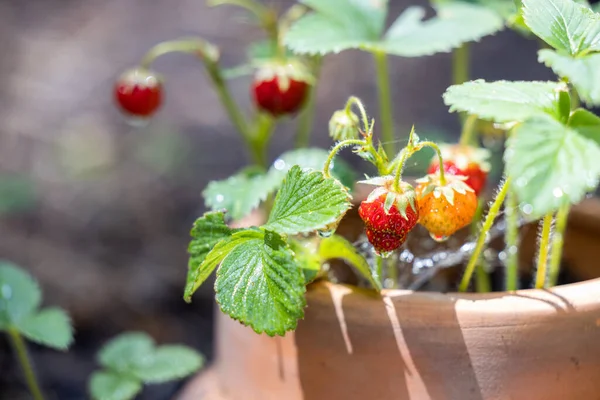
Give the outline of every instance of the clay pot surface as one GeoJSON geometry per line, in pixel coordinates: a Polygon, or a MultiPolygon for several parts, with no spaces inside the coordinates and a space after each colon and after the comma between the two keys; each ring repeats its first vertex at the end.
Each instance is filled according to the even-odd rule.
{"type": "MultiPolygon", "coordinates": [[[[300,321],[296,332],[274,338],[257,334],[219,312],[217,319],[217,356],[213,367],[196,378],[182,393],[179,400],[314,400],[327,399],[496,400],[574,400],[600,399],[600,278],[557,287],[548,290],[523,290],[511,293],[465,294],[452,293],[414,292],[398,290],[385,291],[381,297],[368,290],[322,282],[308,286],[305,320],[300,321]]],[[[583,260],[585,273],[599,275],[600,263],[600,203],[594,200],[575,208],[569,226],[564,257],[571,262],[583,260]]]]}

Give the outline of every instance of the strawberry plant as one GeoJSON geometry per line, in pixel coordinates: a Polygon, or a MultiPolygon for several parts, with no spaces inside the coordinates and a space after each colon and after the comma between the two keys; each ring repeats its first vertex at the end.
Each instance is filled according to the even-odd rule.
{"type": "MultiPolygon", "coordinates": [[[[351,96],[344,108],[334,113],[329,123],[329,133],[336,142],[327,156],[314,157],[308,164],[301,149],[279,158],[267,172],[250,170],[224,181],[211,183],[205,192],[206,203],[213,209],[195,222],[189,247],[190,259],[184,296],[187,301],[216,269],[215,295],[222,312],[261,333],[280,336],[293,329],[303,316],[305,287],[312,281],[331,277],[324,266],[332,259],[342,259],[376,291],[397,285],[397,252],[418,224],[425,228],[434,240],[441,241],[470,225],[473,241],[463,247],[469,260],[457,290],[468,291],[473,275],[477,271],[477,291],[490,290],[481,256],[495,220],[503,210],[506,215],[506,290],[518,289],[517,255],[520,223],[541,219],[540,236],[533,287],[542,288],[556,284],[568,209],[596,188],[600,174],[600,117],[579,106],[579,99],[591,107],[600,104],[594,85],[600,29],[600,18],[588,5],[566,0],[536,0],[484,2],[441,1],[432,3],[437,15],[424,21],[424,9],[410,6],[386,31],[387,1],[301,0],[306,9],[289,23],[277,43],[284,44],[298,57],[321,57],[351,48],[372,53],[375,62],[379,100],[381,141],[374,139],[377,126],[359,99],[351,96]],[[460,144],[440,144],[420,138],[412,128],[405,147],[397,151],[391,107],[387,56],[418,57],[446,51],[454,51],[453,83],[442,97],[452,112],[460,112],[463,128],[460,144]],[[529,37],[536,37],[554,49],[540,49],[539,59],[559,74],[559,80],[546,82],[468,81],[468,43],[500,30],[506,25],[529,37]],[[371,246],[367,253],[334,232],[351,205],[352,181],[343,182],[332,166],[338,153],[346,148],[372,165],[377,173],[358,183],[374,186],[368,197],[359,204],[358,212],[365,225],[365,235],[371,246]],[[476,135],[484,123],[506,134],[505,167],[500,184],[489,207],[485,207],[485,187],[490,169],[488,151],[479,148],[476,135]],[[427,147],[436,153],[426,176],[414,182],[403,177],[407,160],[427,147]],[[265,209],[266,223],[257,227],[231,228],[226,218],[240,219],[276,191],[276,195],[265,209]]],[[[279,114],[265,106],[271,115],[279,114]]]]}

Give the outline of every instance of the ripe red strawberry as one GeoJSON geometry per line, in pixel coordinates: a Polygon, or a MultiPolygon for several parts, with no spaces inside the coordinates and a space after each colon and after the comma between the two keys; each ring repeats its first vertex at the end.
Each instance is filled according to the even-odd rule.
{"type": "Polygon", "coordinates": [[[252,89],[253,97],[258,108],[269,113],[275,117],[296,113],[303,105],[309,90],[310,85],[309,82],[310,78],[304,66],[296,61],[292,61],[285,63],[281,63],[271,62],[260,67],[254,78],[252,89]]]}
{"type": "Polygon", "coordinates": [[[137,117],[148,117],[155,113],[161,104],[162,100],[162,83],[156,74],[148,70],[140,68],[128,70],[119,77],[114,87],[115,99],[122,110],[129,115],[137,117]]]}
{"type": "Polygon", "coordinates": [[[366,200],[361,203],[358,212],[366,227],[366,234],[369,241],[374,247],[377,253],[385,253],[395,250],[405,242],[408,232],[413,229],[419,218],[414,189],[408,183],[401,183],[401,189],[398,193],[391,190],[393,181],[392,177],[372,179],[363,183],[381,185],[372,191],[366,200]]]}
{"type": "Polygon", "coordinates": [[[446,185],[441,185],[439,173],[429,175],[422,179],[418,180],[419,184],[415,190],[417,195],[419,214],[419,223],[426,228],[434,239],[441,241],[453,234],[458,230],[470,224],[476,212],[478,201],[473,189],[463,181],[467,178],[460,176],[446,175],[446,185]]]}
{"type": "MultiPolygon", "coordinates": [[[[465,182],[474,190],[477,197],[485,186],[487,181],[487,177],[490,167],[487,161],[489,157],[489,151],[485,149],[464,145],[457,144],[455,145],[439,145],[444,162],[444,170],[447,174],[456,175],[461,175],[467,178],[465,182]]],[[[437,155],[432,161],[428,170],[429,175],[439,171],[439,161],[437,155]]]]}

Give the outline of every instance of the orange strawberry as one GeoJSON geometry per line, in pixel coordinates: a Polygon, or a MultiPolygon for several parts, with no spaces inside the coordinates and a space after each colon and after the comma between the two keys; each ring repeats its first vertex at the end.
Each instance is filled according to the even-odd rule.
{"type": "Polygon", "coordinates": [[[458,230],[470,224],[475,214],[478,203],[474,190],[464,182],[467,177],[445,174],[446,180],[445,186],[441,184],[439,174],[431,174],[417,181],[419,184],[415,190],[417,195],[419,214],[419,223],[426,228],[434,239],[440,241],[444,240],[458,230]]]}

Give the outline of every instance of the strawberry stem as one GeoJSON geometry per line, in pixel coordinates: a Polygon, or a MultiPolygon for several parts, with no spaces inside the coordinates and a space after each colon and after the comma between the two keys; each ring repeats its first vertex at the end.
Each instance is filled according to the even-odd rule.
{"type": "Polygon", "coordinates": [[[481,229],[474,249],[466,268],[458,289],[461,292],[465,292],[468,288],[472,276],[486,241],[487,235],[492,226],[495,219],[498,215],[507,193],[510,186],[511,178],[507,177],[500,189],[486,216],[482,229],[481,229]]]}
{"type": "Polygon", "coordinates": [[[364,146],[368,144],[365,140],[352,139],[348,139],[337,143],[332,149],[324,165],[323,169],[323,173],[326,178],[331,178],[330,171],[331,163],[339,151],[346,147],[355,145],[358,146],[364,146]]]}
{"type": "Polygon", "coordinates": [[[44,398],[41,391],[31,364],[27,351],[25,342],[19,332],[15,328],[9,327],[8,330],[8,335],[16,354],[22,369],[29,389],[34,400],[43,400],[44,398]]]}
{"type": "Polygon", "coordinates": [[[542,231],[539,244],[538,260],[537,262],[535,286],[536,289],[541,289],[545,287],[547,272],[548,250],[550,243],[551,230],[554,216],[553,213],[549,213],[544,216],[542,223],[542,231]]]}
{"type": "Polygon", "coordinates": [[[400,154],[400,158],[398,164],[396,168],[394,180],[392,188],[396,192],[400,192],[400,185],[403,169],[406,162],[414,153],[420,149],[414,146],[415,128],[414,130],[414,124],[410,132],[407,146],[401,150],[400,154]]]}
{"type": "Polygon", "coordinates": [[[476,114],[471,114],[465,119],[459,141],[459,144],[467,146],[467,145],[471,145],[474,141],[474,136],[475,136],[478,117],[476,114]]]}
{"type": "Polygon", "coordinates": [[[309,146],[311,130],[313,123],[315,108],[316,95],[318,76],[320,72],[321,62],[321,57],[315,57],[312,74],[315,76],[315,84],[310,85],[306,102],[303,106],[303,110],[299,118],[296,139],[295,148],[301,148],[309,146]]]}
{"type": "Polygon", "coordinates": [[[556,286],[558,278],[562,256],[562,252],[564,241],[564,236],[571,204],[568,203],[561,206],[556,213],[556,222],[555,231],[552,240],[549,274],[549,287],[556,286]]]}
{"type": "MultiPolygon", "coordinates": [[[[487,263],[484,259],[480,259],[475,271],[476,279],[476,291],[480,293],[485,293],[491,291],[491,285],[489,275],[484,267],[487,263]]],[[[477,234],[478,227],[483,217],[484,199],[479,199],[478,204],[475,214],[471,223],[471,234],[477,234]]]]}
{"type": "Polygon", "coordinates": [[[348,114],[350,112],[353,105],[354,105],[359,109],[363,126],[364,132],[367,138],[371,137],[372,139],[371,129],[365,107],[360,99],[354,96],[350,96],[346,103],[345,110],[348,114]]]}
{"type": "Polygon", "coordinates": [[[386,53],[382,51],[373,51],[373,55],[375,63],[377,82],[379,97],[380,119],[382,128],[382,139],[384,148],[388,154],[395,154],[394,131],[394,124],[391,105],[391,97],[389,77],[389,72],[386,53]]]}
{"type": "Polygon", "coordinates": [[[440,149],[438,145],[436,143],[429,141],[423,141],[425,142],[420,142],[417,151],[426,146],[432,148],[436,153],[438,157],[440,168],[439,167],[440,179],[440,183],[442,186],[446,185],[446,181],[442,154],[440,149]]]}
{"type": "Polygon", "coordinates": [[[517,197],[513,191],[509,191],[507,195],[505,210],[506,219],[505,244],[506,242],[505,251],[507,256],[506,260],[506,277],[505,275],[506,290],[513,291],[518,289],[518,243],[519,239],[518,216],[518,210],[517,197]]]}

